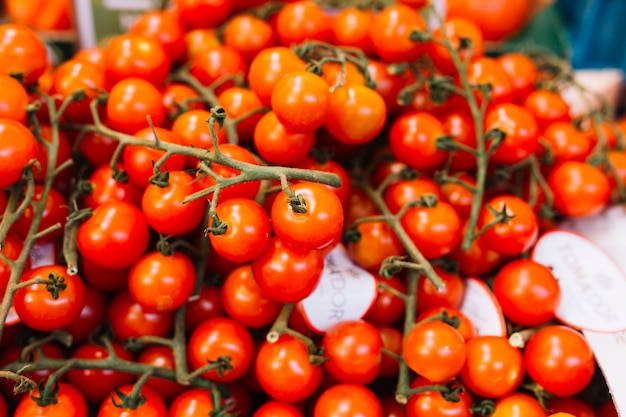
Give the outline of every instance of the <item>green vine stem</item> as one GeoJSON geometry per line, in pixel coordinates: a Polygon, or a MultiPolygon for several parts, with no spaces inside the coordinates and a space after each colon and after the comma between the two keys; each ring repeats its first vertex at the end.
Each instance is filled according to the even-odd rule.
{"type": "MultiPolygon", "coordinates": [[[[405,303],[405,311],[403,337],[403,341],[413,328],[416,320],[417,290],[420,274],[417,270],[409,270],[407,278],[407,292],[404,299],[405,303]]],[[[395,397],[397,402],[401,404],[406,404],[409,397],[412,393],[410,389],[410,370],[403,360],[399,362],[399,371],[395,397]]]]}

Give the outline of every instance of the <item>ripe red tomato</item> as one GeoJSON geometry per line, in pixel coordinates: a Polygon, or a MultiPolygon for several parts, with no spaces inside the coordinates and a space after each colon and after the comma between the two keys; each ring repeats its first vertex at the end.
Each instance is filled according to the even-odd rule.
{"type": "Polygon", "coordinates": [[[390,72],[388,67],[384,62],[372,59],[367,62],[367,69],[371,79],[376,85],[375,89],[383,98],[385,102],[387,111],[390,112],[396,110],[399,106],[397,99],[399,93],[405,85],[410,77],[406,71],[404,74],[393,74],[390,72]]]}
{"type": "Polygon", "coordinates": [[[77,237],[77,247],[81,256],[98,266],[105,268],[121,269],[133,265],[145,251],[149,242],[149,228],[141,212],[137,207],[125,202],[110,202],[97,207],[90,218],[83,222],[79,227],[77,237]]]}
{"type": "MultiPolygon", "coordinates": [[[[403,334],[396,328],[387,326],[379,326],[378,330],[383,343],[383,348],[399,356],[402,355],[403,334]]],[[[379,376],[383,377],[396,376],[399,372],[399,363],[396,359],[383,353],[379,369],[379,376]]]]}
{"type": "Polygon", "coordinates": [[[571,414],[576,417],[596,417],[596,414],[590,405],[584,401],[575,397],[555,397],[547,400],[548,409],[553,413],[562,412],[571,414]]]}
{"type": "Polygon", "coordinates": [[[48,56],[46,48],[42,40],[30,29],[24,25],[12,23],[0,24],[0,62],[4,63],[0,72],[7,75],[17,75],[25,85],[30,85],[38,81],[39,77],[44,74],[48,64],[48,56]]]}
{"type": "Polygon", "coordinates": [[[555,310],[558,306],[561,298],[561,292],[558,282],[550,270],[542,265],[529,260],[520,259],[511,262],[504,266],[498,273],[493,283],[493,291],[502,309],[504,315],[514,323],[526,327],[532,327],[539,326],[548,322],[554,318],[555,310]]]}
{"type": "Polygon", "coordinates": [[[293,165],[305,158],[313,146],[315,140],[315,136],[314,132],[304,132],[306,133],[295,132],[285,127],[280,121],[275,112],[271,111],[263,115],[258,122],[254,130],[253,139],[256,151],[263,159],[269,163],[279,165],[293,165]]]}
{"type": "Polygon", "coordinates": [[[225,371],[223,375],[219,376],[216,370],[208,371],[202,374],[206,378],[214,381],[229,382],[237,380],[243,376],[252,365],[255,347],[252,337],[246,328],[237,322],[227,318],[212,318],[202,323],[192,332],[187,345],[187,354],[191,369],[198,369],[211,361],[215,361],[220,357],[230,357],[231,370],[225,371]]]}
{"type": "Polygon", "coordinates": [[[534,90],[535,83],[538,77],[538,70],[533,60],[525,54],[516,52],[512,52],[501,55],[497,59],[498,61],[507,74],[508,74],[514,89],[514,98],[522,103],[524,98],[534,90]]]}
{"type": "Polygon", "coordinates": [[[224,44],[233,48],[240,52],[249,63],[261,51],[274,45],[276,40],[274,30],[270,24],[259,18],[254,16],[242,14],[234,17],[227,22],[223,32],[224,44]]]}
{"type": "MultiPolygon", "coordinates": [[[[263,105],[255,92],[247,88],[235,87],[224,90],[218,97],[218,101],[223,108],[230,119],[237,120],[236,129],[239,143],[249,142],[252,138],[256,125],[262,117],[262,113],[263,105]]],[[[218,132],[219,142],[227,142],[226,130],[221,128],[218,132]]]]}
{"type": "Polygon", "coordinates": [[[252,261],[253,275],[262,292],[268,298],[280,302],[298,302],[310,295],[318,284],[323,268],[324,262],[322,253],[318,250],[304,250],[285,245],[279,238],[272,238],[264,252],[252,261]],[[296,275],[299,279],[293,279],[296,275]]]}
{"type": "Polygon", "coordinates": [[[581,162],[569,161],[553,168],[548,175],[548,183],[554,196],[554,207],[561,213],[570,217],[584,217],[596,214],[603,210],[609,202],[610,194],[610,185],[606,174],[596,167],[581,162]]]}
{"type": "Polygon", "coordinates": [[[401,223],[409,237],[427,259],[435,259],[446,255],[452,252],[461,243],[461,223],[458,215],[452,206],[444,202],[440,201],[433,207],[416,207],[408,209],[401,219],[401,223]]]}
{"type": "Polygon", "coordinates": [[[168,10],[157,10],[143,13],[133,24],[129,30],[129,34],[137,35],[157,41],[161,44],[168,61],[174,63],[180,62],[185,58],[186,50],[184,39],[185,30],[177,12],[168,10]]]}
{"type": "Polygon", "coordinates": [[[448,317],[459,319],[460,324],[456,329],[463,337],[466,342],[477,335],[476,329],[474,325],[467,316],[466,316],[459,310],[453,307],[434,307],[427,310],[422,311],[418,316],[416,320],[418,323],[429,318],[432,318],[446,313],[448,317]]]}
{"type": "Polygon", "coordinates": [[[52,93],[63,99],[78,91],[83,91],[86,97],[79,101],[75,101],[68,105],[63,115],[70,120],[79,123],[87,123],[92,121],[90,106],[91,101],[105,89],[105,73],[94,65],[76,60],[68,60],[55,69],[53,80],[52,93]]]}
{"type": "Polygon", "coordinates": [[[494,415],[493,413],[492,416],[499,417],[510,417],[514,416],[535,417],[546,417],[548,414],[536,398],[524,393],[513,393],[499,399],[496,403],[494,415]]]}
{"type": "MultiPolygon", "coordinates": [[[[14,412],[14,417],[30,417],[37,416],[60,417],[87,417],[88,413],[87,404],[83,396],[78,389],[73,386],[66,383],[60,382],[58,385],[58,391],[56,395],[56,403],[44,406],[40,406],[31,396],[25,396],[20,402],[14,412]]],[[[33,393],[33,396],[39,396],[39,390],[37,387],[33,393]]]]}
{"type": "Polygon", "coordinates": [[[222,285],[221,292],[221,299],[224,310],[230,317],[247,327],[254,328],[261,328],[270,325],[277,317],[281,310],[282,306],[279,302],[274,301],[264,296],[253,276],[252,269],[249,265],[243,265],[230,272],[226,277],[222,285]]]}
{"type": "Polygon", "coordinates": [[[415,10],[403,4],[399,4],[386,7],[380,13],[376,15],[369,27],[369,36],[376,54],[383,60],[387,62],[394,62],[413,61],[420,57],[425,51],[426,47],[418,42],[410,41],[410,34],[414,31],[422,31],[426,30],[426,23],[420,14],[415,10]]]}
{"type": "Polygon", "coordinates": [[[287,47],[272,47],[263,50],[253,59],[250,65],[247,77],[251,88],[257,95],[263,104],[268,107],[271,103],[271,98],[276,84],[286,75],[292,72],[305,70],[305,64],[292,50],[287,47]]]}
{"type": "Polygon", "coordinates": [[[221,299],[221,288],[207,286],[203,286],[200,290],[199,295],[187,304],[185,314],[185,326],[187,330],[191,331],[203,322],[211,318],[222,316],[224,312],[223,305],[221,299]]]}
{"type": "Polygon", "coordinates": [[[580,131],[572,124],[568,122],[557,121],[549,124],[544,131],[543,139],[556,166],[564,162],[569,161],[573,161],[584,162],[593,150],[592,143],[589,136],[580,131]]]}
{"type": "Polygon", "coordinates": [[[382,358],[381,350],[383,343],[377,328],[365,321],[357,320],[341,322],[325,333],[322,343],[322,347],[328,359],[324,363],[325,370],[337,381],[341,383],[352,383],[365,385],[373,382],[379,371],[382,358]]]}
{"type": "MultiPolygon", "coordinates": [[[[459,111],[451,111],[442,119],[445,132],[453,138],[455,142],[469,147],[475,150],[477,146],[475,130],[475,124],[471,116],[467,112],[459,111]]],[[[451,156],[450,166],[452,170],[462,172],[472,170],[476,165],[476,156],[466,151],[457,149],[451,156]]]]}
{"type": "MultiPolygon", "coordinates": [[[[508,195],[503,195],[490,200],[485,204],[497,212],[501,212],[506,209],[507,216],[515,216],[507,221],[498,223],[486,230],[483,234],[484,240],[490,249],[505,256],[516,256],[530,249],[537,239],[538,233],[538,225],[536,216],[532,208],[524,201],[514,196],[508,195]]],[[[479,227],[483,227],[495,220],[496,214],[486,207],[483,211],[479,219],[479,227]]]]}
{"type": "Polygon", "coordinates": [[[281,191],[274,201],[271,211],[271,218],[273,230],[278,238],[287,245],[295,247],[301,250],[314,250],[327,248],[335,244],[340,239],[343,228],[343,211],[341,202],[336,194],[321,184],[305,182],[301,182],[290,187],[291,192],[298,198],[300,203],[294,208],[289,196],[285,191],[281,191]],[[304,214],[298,211],[301,206],[307,210],[304,214]]]}
{"type": "Polygon", "coordinates": [[[477,24],[483,33],[485,40],[497,41],[512,35],[519,31],[527,22],[533,10],[531,4],[524,0],[512,0],[508,1],[500,0],[496,1],[490,0],[450,0],[447,5],[447,12],[448,17],[460,17],[465,18],[477,24]]]}
{"type": "Polygon", "coordinates": [[[52,278],[65,286],[54,296],[47,288],[48,284],[32,284],[17,291],[13,300],[13,305],[22,322],[31,328],[42,331],[51,331],[63,328],[72,323],[79,315],[85,303],[85,287],[79,275],[67,275],[65,267],[57,265],[39,267],[26,272],[21,276],[20,283],[35,279],[47,280],[52,278]]]}
{"type": "Polygon", "coordinates": [[[391,228],[385,221],[378,221],[374,222],[367,222],[359,224],[356,229],[360,235],[358,242],[348,242],[347,247],[348,252],[352,260],[363,268],[375,273],[379,271],[383,261],[391,256],[402,256],[405,252],[404,247],[391,228]]]}
{"type": "Polygon", "coordinates": [[[309,361],[309,355],[306,345],[300,339],[287,335],[282,335],[276,343],[263,342],[257,352],[255,363],[255,371],[259,384],[270,397],[276,400],[292,403],[304,400],[312,395],[321,384],[324,372],[322,366],[312,365],[309,361]],[[275,377],[281,375],[280,379],[275,377]]]}
{"type": "Polygon", "coordinates": [[[109,164],[119,143],[112,138],[96,133],[88,133],[83,136],[78,145],[78,150],[92,166],[97,167],[109,164]]]}
{"type": "MultiPolygon", "coordinates": [[[[485,239],[484,234],[476,238],[471,244],[469,249],[466,251],[459,247],[452,253],[451,257],[458,262],[460,272],[468,276],[482,275],[487,273],[499,266],[503,259],[503,256],[490,248],[485,239]]],[[[467,221],[463,228],[463,233],[465,233],[468,225],[467,221]]]]}
{"type": "MultiPolygon", "coordinates": [[[[182,113],[192,110],[205,109],[204,103],[197,101],[200,96],[197,91],[185,84],[173,82],[167,84],[162,90],[163,101],[166,111],[168,121],[175,121],[182,113]]],[[[209,118],[206,116],[205,120],[209,118]]]]}
{"type": "Polygon", "coordinates": [[[174,316],[172,312],[150,313],[144,312],[139,303],[135,302],[127,289],[117,293],[111,301],[109,307],[107,315],[110,324],[116,339],[122,341],[132,337],[138,337],[149,335],[160,337],[166,337],[171,331],[174,320],[174,316]]]}
{"type": "Polygon", "coordinates": [[[410,112],[401,116],[392,124],[389,136],[389,144],[392,152],[396,159],[406,164],[410,167],[422,171],[433,171],[442,166],[449,154],[436,148],[436,139],[445,135],[444,127],[440,121],[429,113],[421,112],[410,112]]]}
{"type": "Polygon", "coordinates": [[[72,337],[73,343],[77,344],[86,341],[94,330],[101,327],[106,317],[106,313],[108,305],[108,301],[106,295],[93,287],[86,286],[85,291],[84,304],[79,315],[72,323],[64,328],[72,337]]]}
{"type": "MultiPolygon", "coordinates": [[[[472,60],[467,70],[467,77],[470,85],[480,85],[487,84],[491,85],[491,91],[489,95],[490,103],[497,104],[507,104],[513,97],[514,90],[511,80],[506,72],[497,60],[489,57],[481,56],[472,60]]],[[[479,90],[475,90],[474,94],[478,102],[481,104],[485,97],[479,90]]]]}
{"type": "Polygon", "coordinates": [[[93,65],[100,70],[104,72],[106,69],[106,65],[104,52],[104,48],[100,46],[96,46],[94,47],[82,49],[76,52],[73,58],[76,61],[88,63],[93,65]]]}
{"type": "MultiPolygon", "coordinates": [[[[235,49],[224,45],[219,45],[201,50],[191,61],[190,73],[200,81],[204,86],[209,86],[226,76],[245,75],[247,68],[247,64],[242,54],[235,49]]],[[[233,81],[225,81],[216,88],[216,93],[219,94],[225,90],[234,86],[233,81]]]]}
{"type": "MultiPolygon", "coordinates": [[[[163,151],[141,146],[126,146],[123,151],[122,156],[124,167],[128,175],[129,180],[144,190],[150,183],[150,179],[154,174],[154,164],[166,153],[163,151]]],[[[148,127],[134,133],[135,137],[155,143],[157,136],[160,141],[177,144],[181,144],[182,140],[180,137],[171,131],[163,128],[157,127],[153,130],[148,127]]],[[[160,172],[173,171],[182,171],[185,167],[187,160],[184,155],[176,154],[168,158],[162,166],[160,172]]]]}
{"type": "MultiPolygon", "coordinates": [[[[67,376],[69,383],[78,388],[88,402],[93,403],[100,403],[106,399],[114,390],[117,387],[133,383],[135,375],[109,369],[76,369],[68,372],[67,376]]],[[[77,359],[100,360],[106,359],[109,355],[108,350],[103,346],[91,343],[86,343],[79,346],[72,354],[71,358],[77,359]]],[[[112,346],[115,353],[120,359],[128,361],[133,361],[133,355],[129,352],[119,343],[113,341],[112,346]]]]}
{"type": "Polygon", "coordinates": [[[14,78],[8,75],[0,74],[0,91],[2,91],[2,97],[0,97],[0,118],[5,119],[11,119],[21,123],[26,123],[26,107],[29,101],[28,93],[22,84],[14,78]]]}
{"type": "MultiPolygon", "coordinates": [[[[104,401],[100,407],[98,412],[97,417],[125,417],[134,415],[144,417],[167,417],[167,407],[163,399],[159,394],[149,387],[142,386],[140,393],[144,400],[137,408],[131,411],[127,409],[121,408],[117,405],[121,403],[118,392],[113,394],[104,401]]],[[[128,396],[133,389],[133,385],[126,385],[118,388],[119,392],[128,396]]]]}
{"type": "Polygon", "coordinates": [[[312,132],[323,126],[328,119],[330,113],[331,97],[328,84],[320,77],[308,71],[294,71],[285,75],[275,84],[271,98],[271,106],[277,117],[284,126],[296,132],[312,132]]]}
{"type": "Polygon", "coordinates": [[[316,401],[313,414],[314,417],[350,417],[354,416],[371,417],[382,417],[382,407],[377,397],[367,388],[361,385],[353,384],[337,384],[326,390],[322,394],[316,401]]]}
{"type": "Polygon", "coordinates": [[[574,329],[564,326],[554,325],[542,328],[535,333],[526,344],[524,352],[524,362],[527,373],[535,381],[549,392],[558,396],[568,396],[575,395],[586,387],[592,379],[595,369],[595,362],[593,352],[583,336],[574,329]]]}
{"type": "Polygon", "coordinates": [[[495,336],[478,336],[473,338],[466,343],[467,353],[467,359],[460,374],[460,378],[464,386],[476,395],[488,398],[498,398],[512,393],[520,384],[524,375],[524,363],[521,351],[510,345],[508,338],[495,336]]]}
{"type": "Polygon", "coordinates": [[[554,92],[547,90],[536,90],[528,95],[525,100],[524,107],[529,110],[534,116],[537,122],[539,128],[542,132],[550,123],[557,122],[569,122],[571,118],[570,115],[570,106],[559,93],[554,92]]]}
{"type": "Polygon", "coordinates": [[[323,185],[327,188],[333,191],[339,198],[343,207],[347,204],[351,188],[350,183],[350,177],[346,168],[336,161],[332,159],[325,160],[322,158],[318,159],[311,157],[306,157],[298,162],[295,166],[296,168],[313,170],[323,172],[331,173],[337,175],[341,181],[341,185],[339,187],[335,187],[328,185],[323,185]]]}
{"type": "MultiPolygon", "coordinates": [[[[142,192],[141,188],[129,181],[125,183],[115,180],[113,176],[113,170],[109,164],[99,166],[91,175],[88,180],[91,191],[82,198],[83,206],[94,209],[103,204],[114,201],[124,201],[139,207],[141,202],[142,192]]],[[[119,163],[118,169],[123,170],[123,166],[119,163]]]]}
{"type": "Polygon", "coordinates": [[[105,56],[107,81],[111,86],[127,78],[135,78],[142,79],[158,87],[163,85],[169,72],[171,62],[165,51],[161,42],[150,37],[132,33],[133,32],[114,36],[110,41],[104,51],[105,56]]]}
{"type": "MultiPolygon", "coordinates": [[[[441,185],[440,189],[441,191],[443,200],[451,205],[459,215],[459,217],[464,219],[469,217],[470,215],[474,194],[463,185],[450,182],[441,185]]],[[[472,187],[475,187],[475,179],[470,175],[466,174],[462,174],[457,177],[459,180],[472,187]]]]}
{"type": "Polygon", "coordinates": [[[430,194],[440,199],[442,198],[441,190],[437,184],[430,178],[421,176],[414,179],[408,180],[399,179],[388,186],[383,195],[386,204],[391,212],[395,214],[403,207],[407,204],[415,201],[428,194],[430,194]]]}
{"type": "MultiPolygon", "coordinates": [[[[46,199],[39,226],[36,231],[37,233],[57,224],[65,225],[69,214],[68,203],[61,193],[53,188],[51,188],[46,199]]],[[[28,205],[21,216],[15,222],[12,229],[18,237],[25,239],[29,234],[35,215],[35,211],[32,205],[28,205]]],[[[63,228],[53,231],[42,238],[38,241],[54,241],[63,235],[63,228]]],[[[33,202],[40,202],[43,196],[44,186],[36,184],[34,188],[33,202]]]]}
{"type": "Polygon", "coordinates": [[[33,1],[25,2],[18,0],[6,0],[4,3],[5,10],[7,15],[11,21],[22,23],[37,30],[44,31],[65,31],[71,28],[71,0],[33,1]]]}
{"type": "Polygon", "coordinates": [[[436,273],[441,279],[444,284],[443,288],[438,290],[428,278],[423,274],[419,279],[417,293],[418,300],[416,312],[422,312],[428,309],[439,307],[450,307],[457,308],[461,303],[465,294],[465,284],[463,280],[458,274],[445,271],[445,270],[437,266],[434,269],[436,273]]]}
{"type": "Polygon", "coordinates": [[[125,78],[113,86],[110,90],[106,106],[106,122],[112,129],[129,134],[134,134],[141,129],[149,127],[146,116],[150,116],[154,125],[159,127],[165,120],[165,108],[163,104],[163,98],[161,93],[155,86],[140,78],[125,78]]]}
{"type": "Polygon", "coordinates": [[[234,9],[235,1],[229,0],[175,0],[175,5],[180,14],[180,18],[186,27],[190,29],[203,28],[208,28],[217,27],[227,19],[234,9]]]}
{"type": "Polygon", "coordinates": [[[86,283],[103,292],[116,292],[125,289],[127,285],[127,277],[130,268],[112,269],[103,268],[83,258],[82,263],[82,268],[81,276],[85,279],[86,283]]]}
{"type": "Polygon", "coordinates": [[[527,158],[536,151],[538,144],[538,126],[533,114],[524,108],[510,103],[506,103],[494,107],[487,115],[485,121],[486,129],[501,129],[505,134],[505,138],[494,153],[490,159],[495,163],[502,164],[515,164],[527,158]]]}
{"type": "Polygon", "coordinates": [[[252,417],[305,417],[300,410],[294,406],[288,403],[276,401],[268,401],[258,408],[255,412],[252,417]]]}
{"type": "Polygon", "coordinates": [[[132,297],[141,307],[144,312],[149,313],[174,311],[183,305],[192,294],[196,284],[196,277],[195,266],[187,256],[179,252],[175,252],[171,255],[165,255],[157,251],[146,254],[135,262],[128,276],[128,289],[132,297]]]}
{"type": "MultiPolygon", "coordinates": [[[[163,369],[175,370],[175,361],[173,352],[171,348],[167,346],[161,346],[153,345],[146,348],[141,353],[137,359],[137,363],[148,364],[163,369]]],[[[155,391],[168,403],[172,401],[175,397],[188,388],[173,381],[162,378],[154,377],[147,380],[145,386],[152,388],[155,391]]]]}
{"type": "Polygon", "coordinates": [[[285,46],[297,45],[302,43],[307,40],[316,40],[326,42],[330,41],[330,20],[320,6],[311,1],[297,1],[290,4],[285,5],[278,13],[276,17],[276,31],[277,37],[280,43],[285,46]]]}
{"type": "Polygon", "coordinates": [[[439,320],[434,320],[417,324],[408,334],[403,343],[403,357],[408,367],[431,382],[440,383],[457,376],[463,367],[467,354],[465,341],[462,335],[453,327],[439,320]]]}
{"type": "MultiPolygon", "coordinates": [[[[253,200],[245,198],[233,198],[217,204],[216,214],[219,219],[226,227],[226,232],[222,234],[210,233],[209,237],[212,247],[218,254],[226,259],[237,263],[248,262],[258,257],[266,248],[270,242],[271,232],[270,221],[263,207],[253,200]]],[[[215,227],[211,219],[207,227],[215,227]]]]}
{"type": "MultiPolygon", "coordinates": [[[[388,290],[379,286],[377,291],[377,295],[376,299],[367,312],[364,319],[373,324],[378,325],[391,325],[401,318],[404,312],[404,300],[388,290]]],[[[376,281],[380,284],[384,283],[403,294],[407,293],[404,281],[395,276],[387,279],[375,274],[376,281]]]]}
{"type": "MultiPolygon", "coordinates": [[[[445,20],[443,27],[447,38],[451,43],[455,50],[459,50],[461,43],[461,38],[465,41],[469,40],[471,47],[460,49],[459,56],[461,63],[469,59],[483,55],[484,50],[483,37],[480,29],[475,23],[470,20],[461,18],[449,18],[445,20]]],[[[441,28],[437,28],[432,35],[435,41],[428,43],[428,53],[436,68],[440,71],[446,74],[456,74],[458,71],[454,64],[448,48],[442,44],[438,42],[444,39],[443,33],[441,28]]]]}
{"type": "Polygon", "coordinates": [[[364,10],[354,7],[348,7],[339,11],[337,15],[333,17],[330,23],[331,39],[334,45],[360,48],[366,55],[372,56],[373,52],[373,48],[369,35],[369,28],[374,19],[374,13],[369,10],[364,10]]]}
{"type": "Polygon", "coordinates": [[[154,184],[148,185],[144,191],[141,203],[141,208],[147,223],[151,228],[165,236],[172,235],[181,235],[197,229],[204,217],[206,209],[206,203],[202,198],[185,203],[182,201],[188,196],[200,190],[200,186],[194,180],[193,176],[181,171],[169,171],[168,185],[164,187],[154,184]]]}
{"type": "Polygon", "coordinates": [[[191,389],[187,389],[177,395],[170,405],[169,412],[169,416],[192,416],[196,415],[200,416],[209,415],[215,409],[210,391],[202,388],[193,388],[191,389]]]}
{"type": "MultiPolygon", "coordinates": [[[[470,410],[472,405],[472,399],[469,393],[465,389],[454,396],[457,398],[447,398],[445,394],[435,390],[431,390],[416,394],[410,397],[406,407],[406,417],[442,417],[446,416],[465,417],[472,417],[470,410]]],[[[419,377],[412,381],[410,387],[413,389],[432,385],[432,383],[425,378],[419,377]]]]}
{"type": "Polygon", "coordinates": [[[383,129],[387,118],[387,114],[385,101],[379,93],[363,85],[345,85],[334,90],[330,96],[329,114],[325,126],[331,136],[341,142],[352,145],[362,145],[375,139],[383,129]]]}
{"type": "Polygon", "coordinates": [[[21,123],[12,119],[0,118],[0,189],[16,183],[21,177],[24,169],[32,159],[36,158],[37,154],[37,143],[32,133],[21,123]]]}

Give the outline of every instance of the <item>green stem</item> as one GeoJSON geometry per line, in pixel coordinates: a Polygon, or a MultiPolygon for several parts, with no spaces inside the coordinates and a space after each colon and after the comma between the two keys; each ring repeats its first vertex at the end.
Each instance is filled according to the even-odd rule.
{"type": "MultiPolygon", "coordinates": [[[[417,289],[420,276],[419,272],[411,269],[408,273],[407,282],[407,293],[405,299],[405,304],[404,335],[403,340],[407,337],[408,333],[412,330],[415,324],[415,319],[417,299],[417,289]]],[[[404,360],[399,362],[399,373],[395,397],[398,402],[402,404],[406,404],[411,393],[410,390],[410,371],[404,360]]]]}

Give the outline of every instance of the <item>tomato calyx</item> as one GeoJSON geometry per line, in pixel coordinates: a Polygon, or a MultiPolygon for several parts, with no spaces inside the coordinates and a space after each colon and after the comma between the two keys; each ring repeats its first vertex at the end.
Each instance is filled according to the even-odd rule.
{"type": "Polygon", "coordinates": [[[51,379],[47,382],[42,379],[38,384],[38,389],[39,395],[36,395],[33,390],[30,393],[30,397],[38,406],[43,407],[54,405],[58,403],[57,395],[59,390],[59,385],[57,381],[51,379]]]}
{"type": "Polygon", "coordinates": [[[224,235],[228,230],[228,225],[220,219],[215,212],[211,217],[211,226],[205,229],[204,232],[205,238],[210,234],[217,236],[224,235]]]}
{"type": "Polygon", "coordinates": [[[117,408],[124,409],[135,410],[144,404],[147,400],[145,396],[140,391],[142,385],[141,380],[143,379],[143,375],[142,377],[138,382],[133,388],[130,394],[126,394],[121,391],[116,387],[115,392],[111,394],[111,401],[113,405],[117,408]],[[116,396],[121,400],[121,401],[116,400],[116,396]]]}
{"type": "Polygon", "coordinates": [[[492,400],[484,399],[477,404],[473,405],[469,411],[472,415],[479,416],[488,417],[494,414],[496,410],[496,405],[492,400]]]}
{"type": "Polygon", "coordinates": [[[58,299],[60,293],[67,288],[64,277],[53,272],[49,274],[48,279],[45,280],[37,279],[30,281],[23,282],[20,286],[24,287],[25,286],[40,284],[44,284],[46,289],[51,295],[54,300],[58,299]]]}
{"type": "Polygon", "coordinates": [[[453,381],[445,385],[440,384],[426,385],[411,389],[407,392],[407,396],[411,396],[417,394],[433,391],[438,391],[446,401],[455,402],[455,403],[460,401],[459,394],[465,393],[465,389],[462,385],[455,381],[453,381]]]}
{"type": "Polygon", "coordinates": [[[416,323],[416,326],[422,323],[427,322],[438,320],[443,322],[456,329],[460,326],[462,320],[460,317],[453,315],[451,317],[446,309],[442,309],[440,313],[429,317],[420,322],[416,323]]]}

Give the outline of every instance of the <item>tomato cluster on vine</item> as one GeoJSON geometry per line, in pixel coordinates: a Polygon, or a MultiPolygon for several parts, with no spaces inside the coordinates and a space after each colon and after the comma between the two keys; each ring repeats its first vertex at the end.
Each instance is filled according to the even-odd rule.
{"type": "MultiPolygon", "coordinates": [[[[28,27],[18,23],[0,24],[0,199],[0,286],[3,290],[0,362],[9,381],[1,383],[0,416],[6,415],[113,416],[305,416],[325,417],[548,416],[604,417],[617,415],[606,391],[598,402],[595,354],[581,333],[556,317],[562,290],[551,269],[527,257],[539,238],[564,219],[593,216],[626,199],[625,121],[615,121],[604,107],[575,115],[561,90],[572,81],[569,67],[550,57],[517,53],[487,54],[492,42],[516,32],[531,13],[525,1],[510,2],[505,18],[480,11],[475,0],[450,1],[447,15],[439,17],[426,1],[369,2],[366,7],[325,7],[310,1],[175,0],[172,7],[141,14],[129,30],[60,63],[49,62],[44,42],[28,27]],[[377,290],[363,315],[322,330],[312,324],[301,302],[315,292],[326,270],[325,259],[338,247],[376,282],[377,290]],[[506,325],[500,335],[488,334],[462,309],[469,278],[487,284],[506,325]]],[[[33,16],[18,13],[11,1],[11,16],[37,27],[33,16]]]]}

